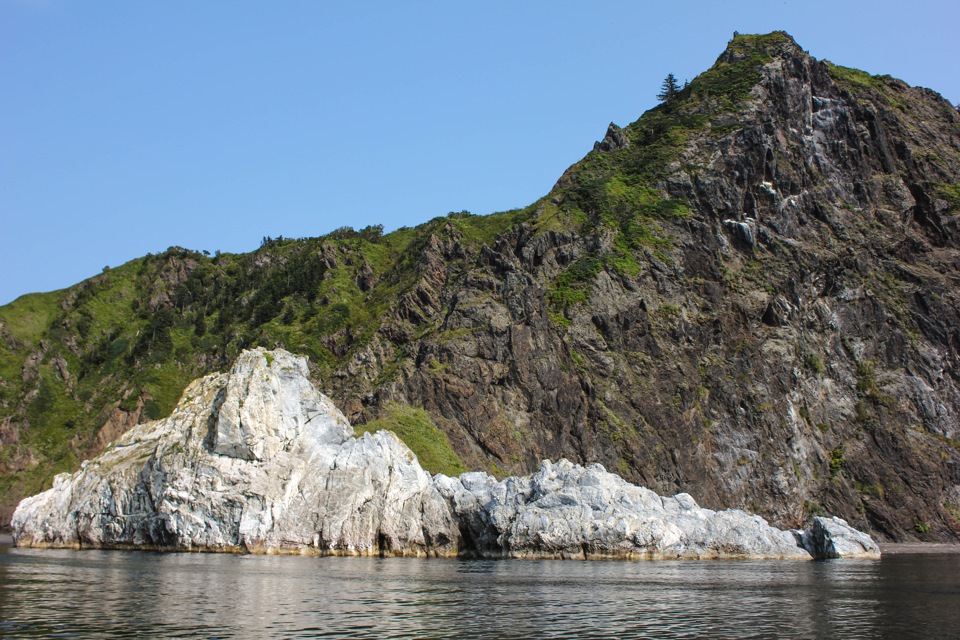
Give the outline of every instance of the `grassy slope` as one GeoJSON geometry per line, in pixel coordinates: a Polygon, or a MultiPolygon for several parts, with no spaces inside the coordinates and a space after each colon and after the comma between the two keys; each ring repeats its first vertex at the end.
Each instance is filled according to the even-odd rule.
{"type": "Polygon", "coordinates": [[[430,417],[423,409],[395,404],[387,407],[383,417],[355,428],[355,432],[358,437],[367,432],[372,433],[381,430],[388,430],[393,432],[415,452],[422,467],[434,474],[440,473],[455,476],[467,471],[462,461],[453,450],[446,435],[434,424],[430,417]]]}

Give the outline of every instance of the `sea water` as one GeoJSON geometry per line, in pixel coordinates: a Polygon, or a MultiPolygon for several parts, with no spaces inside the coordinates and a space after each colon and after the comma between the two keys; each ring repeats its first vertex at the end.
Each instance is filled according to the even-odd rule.
{"type": "Polygon", "coordinates": [[[960,638],[960,555],[897,555],[874,561],[548,561],[256,556],[175,553],[11,549],[0,545],[0,638],[40,637],[243,638],[878,638],[960,638]]]}

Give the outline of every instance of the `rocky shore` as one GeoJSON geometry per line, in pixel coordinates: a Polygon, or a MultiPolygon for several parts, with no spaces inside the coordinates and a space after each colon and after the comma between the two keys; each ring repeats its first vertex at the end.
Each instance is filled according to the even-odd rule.
{"type": "Polygon", "coordinates": [[[677,559],[744,558],[795,559],[880,556],[876,543],[838,518],[816,518],[806,531],[783,531],[770,526],[763,518],[737,510],[716,511],[701,508],[688,493],[667,497],[629,483],[599,465],[579,466],[566,460],[544,461],[534,475],[499,480],[482,472],[466,473],[457,478],[426,473],[413,454],[391,431],[381,431],[356,438],[344,415],[309,382],[306,360],[283,351],[244,351],[228,374],[213,374],[192,383],[169,418],[136,426],[74,474],[60,474],[50,490],[22,501],[11,520],[15,543],[24,547],[119,548],[324,555],[470,556],[525,558],[572,558],[677,559]]]}

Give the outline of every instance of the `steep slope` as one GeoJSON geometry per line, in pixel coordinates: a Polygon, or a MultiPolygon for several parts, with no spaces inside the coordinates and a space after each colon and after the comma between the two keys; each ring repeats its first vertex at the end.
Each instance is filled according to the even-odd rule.
{"type": "Polygon", "coordinates": [[[253,254],[206,256],[178,249],[130,263],[63,292],[24,297],[0,310],[0,443],[4,521],[17,501],[142,419],[166,414],[190,378],[222,368],[247,346],[279,346],[311,356],[314,375],[353,423],[424,408],[466,466],[499,474],[531,472],[544,457],[599,463],[662,494],[689,490],[707,507],[744,506],[787,528],[825,511],[885,538],[956,539],[960,534],[960,113],[932,91],[815,60],[781,32],[734,38],[714,66],[672,99],[623,129],[616,127],[541,200],[524,209],[480,218],[462,212],[381,237],[376,227],[305,240],[269,239],[253,254]]]}

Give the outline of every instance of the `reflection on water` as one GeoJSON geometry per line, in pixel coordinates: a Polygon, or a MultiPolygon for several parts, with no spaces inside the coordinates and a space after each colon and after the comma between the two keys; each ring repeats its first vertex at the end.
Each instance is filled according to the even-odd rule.
{"type": "Polygon", "coordinates": [[[139,637],[252,638],[258,637],[497,638],[702,638],[950,637],[960,629],[960,556],[892,556],[879,561],[807,562],[621,562],[444,560],[286,557],[99,551],[43,551],[0,548],[0,637],[139,637]]]}

